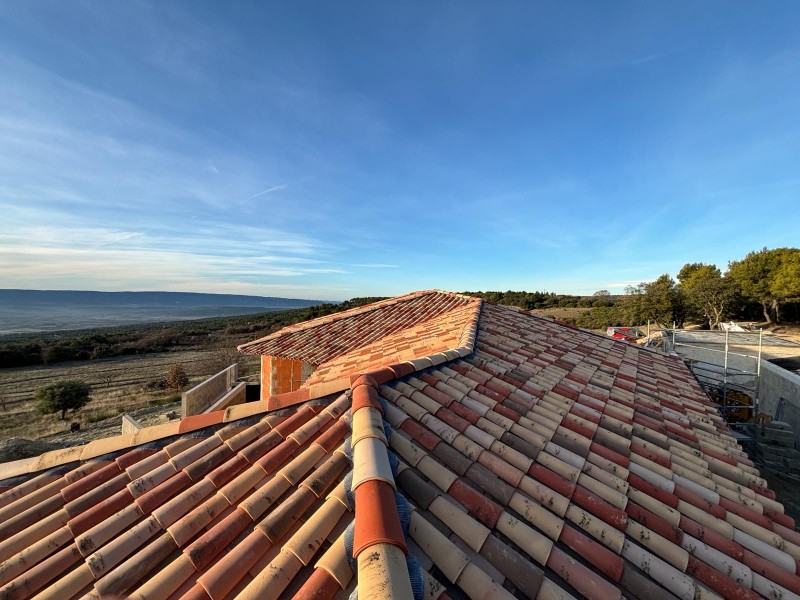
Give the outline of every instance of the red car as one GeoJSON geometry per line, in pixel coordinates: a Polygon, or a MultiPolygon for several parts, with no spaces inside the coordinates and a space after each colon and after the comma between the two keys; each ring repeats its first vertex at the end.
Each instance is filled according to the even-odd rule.
{"type": "Polygon", "coordinates": [[[636,340],[646,336],[636,327],[608,327],[606,333],[607,336],[617,339],[624,340],[630,342],[635,342],[636,340]]]}

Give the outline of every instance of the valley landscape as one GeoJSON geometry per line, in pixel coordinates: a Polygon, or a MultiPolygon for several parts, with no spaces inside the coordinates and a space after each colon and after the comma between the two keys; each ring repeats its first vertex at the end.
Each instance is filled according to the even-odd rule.
{"type": "Polygon", "coordinates": [[[88,329],[128,325],[230,316],[300,308],[320,304],[324,301],[251,296],[214,294],[166,292],[114,292],[0,289],[0,335],[88,329]]]}
{"type": "MultiPolygon", "coordinates": [[[[135,305],[115,303],[106,296],[100,308],[75,304],[65,305],[40,303],[36,306],[4,305],[3,314],[22,313],[36,315],[30,322],[35,331],[0,334],[0,441],[15,438],[52,440],[53,436],[61,443],[84,443],[87,438],[86,427],[96,429],[94,437],[118,434],[121,414],[145,410],[149,412],[143,423],[160,419],[179,405],[181,389],[168,389],[165,376],[172,365],[180,364],[187,374],[190,387],[235,362],[239,363],[241,376],[258,376],[258,357],[239,355],[234,348],[241,343],[268,334],[288,325],[366,303],[375,298],[362,298],[334,304],[305,300],[260,298],[261,305],[246,306],[255,301],[246,297],[220,296],[218,305],[213,305],[214,294],[196,294],[205,305],[181,306],[174,309],[183,319],[166,322],[158,317],[173,309],[144,301],[135,305]],[[50,383],[66,379],[79,379],[91,385],[91,399],[85,407],[61,420],[59,414],[38,414],[34,395],[38,389],[50,383]],[[107,324],[124,323],[114,326],[80,328],[84,313],[107,324]],[[54,332],[41,325],[56,321],[61,314],[68,327],[54,332]],[[213,317],[187,319],[187,309],[212,313],[213,317]],[[80,422],[82,434],[69,434],[71,422],[80,422]],[[248,313],[225,316],[231,308],[248,313]],[[300,308],[282,309],[281,304],[300,308]],[[245,306],[230,307],[234,302],[245,306]],[[113,315],[122,315],[114,322],[113,315]]],[[[131,297],[116,297],[120,301],[129,302],[131,297]]]]}
{"type": "MultiPolygon", "coordinates": [[[[283,327],[373,302],[380,297],[360,297],[335,304],[309,300],[206,294],[62,292],[25,292],[18,290],[1,290],[4,334],[0,334],[0,441],[12,438],[56,440],[60,443],[83,443],[89,435],[100,437],[118,432],[121,414],[145,410],[145,422],[161,419],[178,405],[182,389],[170,389],[166,383],[167,372],[173,365],[181,365],[188,377],[187,389],[238,361],[240,376],[258,380],[259,364],[256,356],[238,354],[236,346],[274,332],[283,327]],[[65,379],[79,379],[91,385],[91,399],[85,407],[61,420],[58,414],[38,414],[34,395],[40,387],[65,379]],[[71,422],[80,423],[83,434],[69,434],[71,422]],[[24,315],[15,320],[7,315],[24,315]],[[57,322],[62,329],[50,329],[57,322]],[[99,427],[94,434],[85,431],[99,427]]],[[[654,287],[635,295],[613,296],[601,291],[591,297],[539,292],[464,292],[490,301],[530,310],[533,314],[604,333],[608,324],[644,325],[648,320],[648,304],[657,303],[662,291],[654,287]]],[[[800,341],[795,326],[785,324],[769,326],[776,332],[800,341]]],[[[651,316],[666,322],[677,308],[667,304],[651,316]]],[[[758,308],[755,304],[739,316],[758,316],[758,308]]],[[[797,313],[797,305],[789,302],[784,313],[788,316],[797,313]]],[[[695,321],[702,321],[701,313],[693,313],[695,321]]]]}

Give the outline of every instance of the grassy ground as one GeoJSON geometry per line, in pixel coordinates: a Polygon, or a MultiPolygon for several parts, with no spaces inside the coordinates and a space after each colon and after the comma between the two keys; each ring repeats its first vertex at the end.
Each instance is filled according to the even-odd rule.
{"type": "Polygon", "coordinates": [[[775,325],[769,325],[763,324],[764,330],[781,337],[794,342],[800,344],[800,324],[793,323],[787,324],[781,324],[775,325]]]}
{"type": "MultiPolygon", "coordinates": [[[[81,362],[63,363],[51,366],[40,366],[0,370],[0,440],[12,437],[36,439],[70,430],[70,422],[79,422],[83,428],[92,423],[114,418],[119,423],[119,415],[139,409],[173,403],[180,400],[180,392],[156,388],[172,363],[182,364],[190,379],[190,386],[198,383],[224,367],[218,365],[219,359],[210,352],[184,351],[81,362]],[[59,415],[39,415],[35,409],[34,394],[39,387],[63,378],[76,378],[84,380],[92,386],[91,401],[77,413],[67,413],[66,420],[62,421],[59,415]]],[[[257,373],[257,357],[243,357],[240,366],[240,374],[257,373]]]]}

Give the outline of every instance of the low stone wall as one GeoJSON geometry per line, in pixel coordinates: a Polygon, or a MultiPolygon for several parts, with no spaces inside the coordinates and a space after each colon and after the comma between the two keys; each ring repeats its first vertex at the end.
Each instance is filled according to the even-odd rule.
{"type": "Polygon", "coordinates": [[[213,376],[191,389],[182,394],[182,418],[203,413],[211,406],[215,403],[232,388],[238,376],[238,365],[234,364],[213,376]]]}
{"type": "Polygon", "coordinates": [[[122,415],[121,431],[122,435],[134,435],[138,430],[142,429],[142,425],[134,418],[127,414],[122,415]]]}

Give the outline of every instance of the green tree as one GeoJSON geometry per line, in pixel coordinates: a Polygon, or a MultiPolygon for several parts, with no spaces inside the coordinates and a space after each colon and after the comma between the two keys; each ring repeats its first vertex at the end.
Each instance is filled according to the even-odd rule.
{"type": "Polygon", "coordinates": [[[688,263],[682,268],[677,277],[686,296],[687,308],[693,309],[707,320],[710,329],[718,328],[722,319],[728,316],[736,301],[737,295],[737,284],[729,277],[723,277],[717,266],[700,263],[688,263]]]}
{"type": "Polygon", "coordinates": [[[761,251],[748,253],[744,259],[729,263],[728,273],[739,285],[745,297],[761,304],[765,319],[768,323],[779,322],[781,304],[794,298],[800,297],[800,248],[779,248],[770,250],[764,247],[761,251]]]}
{"type": "Polygon", "coordinates": [[[61,412],[61,420],[65,419],[66,410],[76,411],[85,405],[89,400],[91,389],[90,385],[81,380],[62,380],[43,386],[36,391],[37,408],[41,413],[46,414],[61,412]]]}
{"type": "Polygon", "coordinates": [[[667,324],[673,321],[679,327],[683,325],[686,314],[686,307],[683,291],[675,286],[675,282],[667,273],[651,282],[643,282],[634,287],[630,286],[626,289],[627,299],[625,304],[627,317],[630,324],[639,325],[651,321],[667,324]]]}
{"type": "Polygon", "coordinates": [[[773,310],[775,311],[776,321],[780,320],[781,316],[780,311],[780,306],[783,302],[800,300],[800,249],[794,249],[787,248],[781,249],[779,267],[774,273],[770,288],[773,295],[773,310]]]}

